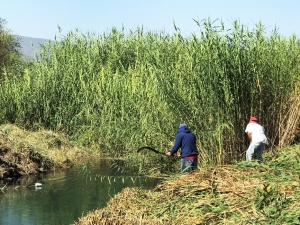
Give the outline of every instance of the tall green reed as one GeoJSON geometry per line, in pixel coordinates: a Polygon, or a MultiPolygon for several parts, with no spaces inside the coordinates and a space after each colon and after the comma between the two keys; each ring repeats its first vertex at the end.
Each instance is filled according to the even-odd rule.
{"type": "MultiPolygon", "coordinates": [[[[295,96],[299,95],[297,79],[299,75],[299,40],[292,36],[289,40],[282,37],[275,31],[267,35],[262,24],[258,23],[255,29],[250,30],[235,20],[229,32],[221,21],[219,27],[208,19],[198,23],[200,31],[185,39],[178,30],[174,35],[164,33],[146,32],[139,28],[133,32],[119,31],[115,28],[100,36],[89,33],[83,34],[76,30],[56,39],[54,43],[44,45],[40,54],[33,63],[27,67],[21,78],[7,79],[2,85],[0,93],[1,103],[1,122],[13,122],[29,128],[40,126],[67,133],[71,139],[82,145],[119,155],[125,155],[143,145],[148,145],[165,150],[169,150],[179,124],[183,122],[187,123],[197,136],[201,162],[208,165],[226,163],[240,158],[248,145],[244,130],[250,116],[257,116],[265,127],[272,146],[278,145],[292,119],[282,118],[287,115],[289,104],[299,111],[295,96]]],[[[299,123],[299,115],[291,117],[295,124],[292,129],[299,123]]],[[[291,138],[284,140],[291,140],[295,132],[288,133],[291,138]]]]}

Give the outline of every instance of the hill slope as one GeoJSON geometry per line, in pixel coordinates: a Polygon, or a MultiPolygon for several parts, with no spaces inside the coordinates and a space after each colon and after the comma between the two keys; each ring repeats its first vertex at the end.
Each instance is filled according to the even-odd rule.
{"type": "Polygon", "coordinates": [[[51,40],[39,38],[36,38],[21,36],[16,35],[17,39],[18,39],[21,46],[21,51],[23,55],[24,58],[29,58],[29,59],[33,58],[35,53],[39,54],[41,45],[46,42],[54,42],[51,40]]]}

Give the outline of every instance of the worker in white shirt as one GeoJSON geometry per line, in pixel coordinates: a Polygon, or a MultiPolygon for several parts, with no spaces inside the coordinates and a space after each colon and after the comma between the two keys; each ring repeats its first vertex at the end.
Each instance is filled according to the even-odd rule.
{"type": "Polygon", "coordinates": [[[259,163],[262,163],[263,160],[262,155],[265,145],[268,145],[268,141],[265,132],[264,128],[258,123],[258,119],[255,117],[251,117],[245,131],[246,132],[250,142],[250,144],[247,150],[246,155],[246,160],[252,160],[253,155],[256,155],[259,163]]]}

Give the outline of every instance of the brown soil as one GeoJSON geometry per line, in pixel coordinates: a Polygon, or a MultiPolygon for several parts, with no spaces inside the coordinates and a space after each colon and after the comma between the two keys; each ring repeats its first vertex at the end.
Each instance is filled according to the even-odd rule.
{"type": "Polygon", "coordinates": [[[54,132],[43,130],[36,132],[30,132],[22,129],[14,125],[8,124],[0,126],[0,179],[10,179],[19,177],[25,175],[43,173],[49,170],[67,168],[71,167],[74,163],[87,158],[87,153],[84,151],[73,147],[67,139],[63,135],[54,133],[54,132]]]}
{"type": "Polygon", "coordinates": [[[55,163],[50,160],[43,157],[38,153],[31,150],[26,150],[21,152],[17,152],[4,145],[0,147],[0,178],[6,178],[19,177],[26,174],[34,174],[47,171],[53,167],[55,163]]]}

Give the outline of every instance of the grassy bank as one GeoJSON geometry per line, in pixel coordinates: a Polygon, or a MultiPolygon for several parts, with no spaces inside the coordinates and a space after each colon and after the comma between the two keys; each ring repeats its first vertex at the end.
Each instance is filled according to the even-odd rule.
{"type": "Polygon", "coordinates": [[[112,198],[106,207],[92,212],[75,222],[76,225],[109,224],[121,225],[130,224],[165,224],[204,224],[285,224],[300,224],[300,218],[299,214],[300,204],[300,146],[287,147],[280,149],[274,154],[265,154],[265,163],[261,165],[256,163],[239,162],[233,165],[202,168],[198,171],[192,174],[170,177],[151,191],[147,191],[135,188],[127,188],[112,198]]]}

